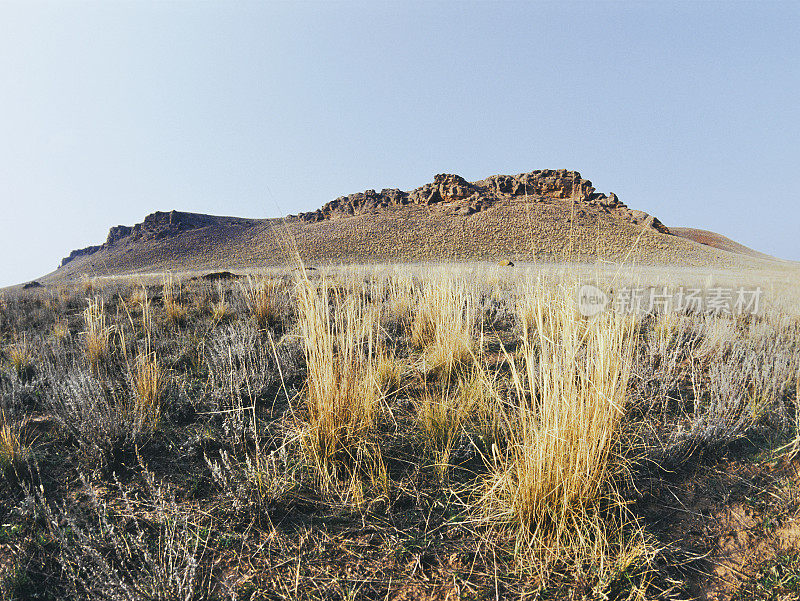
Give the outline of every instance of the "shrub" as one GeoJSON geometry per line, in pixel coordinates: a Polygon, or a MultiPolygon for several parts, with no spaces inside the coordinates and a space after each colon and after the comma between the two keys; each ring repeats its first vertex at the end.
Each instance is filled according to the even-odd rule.
{"type": "Polygon", "coordinates": [[[157,482],[153,474],[144,469],[145,490],[142,498],[134,500],[117,481],[117,488],[122,506],[117,510],[101,500],[83,475],[83,492],[89,503],[88,510],[82,513],[75,508],[48,502],[41,491],[28,494],[31,501],[37,508],[55,545],[59,563],[69,591],[78,599],[139,599],[192,601],[206,598],[210,571],[204,567],[203,561],[207,552],[208,530],[201,527],[198,519],[189,508],[179,505],[168,486],[157,482]],[[145,509],[147,517],[141,517],[145,509]]]}
{"type": "Polygon", "coordinates": [[[76,366],[54,383],[52,394],[46,398],[49,410],[62,427],[77,443],[82,453],[91,465],[103,468],[109,468],[132,461],[137,451],[149,441],[159,422],[153,420],[152,407],[137,405],[138,401],[130,398],[131,392],[124,387],[109,385],[90,372],[85,372],[76,366]]]}
{"type": "Polygon", "coordinates": [[[214,330],[208,343],[206,358],[213,409],[221,414],[225,433],[233,444],[241,444],[255,438],[254,424],[250,416],[257,406],[273,406],[282,390],[281,381],[290,382],[297,377],[301,351],[295,339],[288,339],[275,344],[271,337],[264,338],[251,321],[237,321],[228,325],[214,330]]]}

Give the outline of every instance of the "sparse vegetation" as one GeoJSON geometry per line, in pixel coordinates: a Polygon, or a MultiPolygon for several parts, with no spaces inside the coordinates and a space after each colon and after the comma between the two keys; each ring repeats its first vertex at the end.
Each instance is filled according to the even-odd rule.
{"type": "Polygon", "coordinates": [[[25,448],[21,440],[19,435],[8,421],[4,410],[0,414],[0,477],[6,477],[21,461],[24,456],[25,448]]]}
{"type": "Polygon", "coordinates": [[[88,300],[88,305],[84,311],[84,319],[86,328],[84,332],[85,350],[86,359],[90,368],[97,375],[103,364],[108,358],[110,350],[110,341],[112,328],[107,326],[107,316],[104,309],[104,301],[101,297],[88,300]]]}
{"type": "Polygon", "coordinates": [[[281,288],[279,281],[273,279],[248,277],[246,284],[242,282],[242,289],[250,312],[261,330],[266,330],[271,326],[277,324],[281,318],[281,306],[279,302],[279,296],[281,288]]]}
{"type": "Polygon", "coordinates": [[[181,300],[181,294],[180,285],[175,283],[172,274],[170,274],[164,278],[162,289],[163,306],[166,315],[173,325],[178,326],[183,325],[187,316],[187,310],[181,300]]]}
{"type": "Polygon", "coordinates": [[[610,311],[586,318],[576,311],[574,281],[557,273],[532,279],[491,272],[477,279],[442,273],[331,272],[224,279],[117,283],[88,279],[76,289],[37,290],[4,295],[0,301],[0,512],[0,574],[4,597],[54,599],[503,599],[683,599],[712,592],[719,598],[781,598],[796,592],[797,519],[800,328],[788,297],[756,316],[704,315],[682,310],[640,315],[610,311]],[[739,556],[729,539],[748,547],[739,556]]]}

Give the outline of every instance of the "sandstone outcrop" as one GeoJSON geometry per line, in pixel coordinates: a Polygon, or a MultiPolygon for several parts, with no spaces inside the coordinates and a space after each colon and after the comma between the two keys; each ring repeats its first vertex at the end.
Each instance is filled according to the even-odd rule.
{"type": "Polygon", "coordinates": [[[516,175],[494,175],[475,182],[469,182],[459,175],[451,174],[437,174],[434,181],[408,192],[397,189],[371,190],[337,198],[315,211],[289,217],[308,222],[314,222],[379,211],[391,207],[407,205],[426,205],[452,215],[470,215],[505,202],[522,202],[574,201],[601,212],[613,214],[635,224],[654,229],[662,233],[669,233],[668,229],[657,219],[641,211],[631,210],[612,193],[607,195],[596,191],[591,182],[581,177],[579,172],[562,169],[558,170],[539,170],[516,175]]]}

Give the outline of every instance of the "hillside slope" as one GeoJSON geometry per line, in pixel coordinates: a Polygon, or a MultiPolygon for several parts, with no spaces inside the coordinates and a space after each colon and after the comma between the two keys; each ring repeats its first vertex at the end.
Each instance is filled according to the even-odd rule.
{"type": "Polygon", "coordinates": [[[702,229],[683,227],[670,227],[669,229],[672,234],[718,249],[753,257],[771,260],[779,260],[772,256],[755,250],[732,240],[727,237],[717,233],[702,229]]]}
{"type": "Polygon", "coordinates": [[[61,267],[41,280],[54,281],[77,277],[152,272],[255,268],[293,262],[297,254],[307,264],[495,260],[597,261],[727,267],[757,267],[769,258],[764,255],[738,252],[736,245],[718,249],[686,236],[675,235],[656,218],[625,206],[614,194],[599,194],[577,171],[545,170],[512,176],[494,176],[471,183],[456,175],[438,174],[433,182],[409,192],[397,190],[368,191],[338,198],[314,212],[277,219],[249,219],[178,212],[158,212],[147,216],[140,225],[112,227],[105,244],[74,251],[62,261],[61,267]]]}

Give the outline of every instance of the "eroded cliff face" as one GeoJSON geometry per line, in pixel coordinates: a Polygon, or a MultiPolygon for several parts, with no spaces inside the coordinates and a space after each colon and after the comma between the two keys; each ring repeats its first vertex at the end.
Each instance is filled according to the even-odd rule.
{"type": "MultiPolygon", "coordinates": [[[[397,189],[370,190],[336,198],[316,211],[287,216],[287,219],[314,222],[336,219],[408,205],[426,205],[447,215],[470,215],[503,203],[573,201],[579,205],[578,211],[611,214],[635,224],[664,233],[670,232],[660,221],[644,212],[630,209],[613,194],[597,193],[590,180],[582,178],[578,171],[560,170],[539,170],[516,175],[494,175],[472,183],[455,174],[437,174],[432,182],[408,192],[397,189]]],[[[158,211],[145,217],[144,221],[131,227],[122,225],[111,228],[104,244],[72,251],[61,263],[60,267],[79,257],[89,255],[121,243],[152,240],[175,236],[186,231],[213,225],[252,224],[252,220],[173,211],[167,212],[158,211]]]]}
{"type": "Polygon", "coordinates": [[[434,181],[408,192],[397,189],[370,190],[337,198],[316,211],[300,214],[295,217],[301,221],[314,222],[377,211],[391,207],[407,205],[432,205],[446,213],[468,215],[484,210],[501,203],[518,201],[543,202],[550,200],[571,200],[604,213],[612,213],[633,223],[649,227],[663,233],[669,233],[668,229],[658,220],[644,212],[630,209],[612,193],[608,195],[596,192],[591,181],[582,178],[579,172],[563,170],[539,170],[516,175],[494,175],[475,182],[469,182],[459,175],[451,174],[437,174],[434,181]]]}
{"type": "Polygon", "coordinates": [[[229,222],[240,223],[251,223],[251,220],[183,212],[173,210],[168,212],[157,211],[146,216],[143,222],[132,226],[119,225],[111,228],[105,242],[101,245],[91,246],[73,251],[61,261],[60,267],[79,257],[93,254],[103,249],[112,247],[122,242],[132,242],[140,240],[155,240],[175,236],[182,232],[203,227],[229,222]]]}

